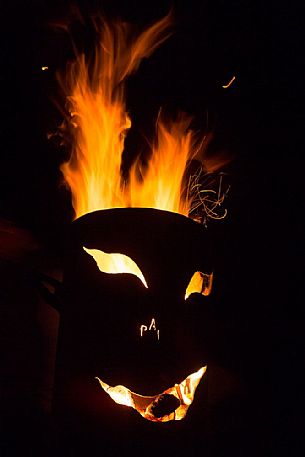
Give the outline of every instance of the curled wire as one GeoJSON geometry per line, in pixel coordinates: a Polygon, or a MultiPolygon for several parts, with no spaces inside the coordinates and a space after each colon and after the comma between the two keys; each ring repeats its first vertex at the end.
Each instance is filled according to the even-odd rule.
{"type": "Polygon", "coordinates": [[[188,196],[192,201],[189,213],[189,217],[205,225],[206,227],[208,220],[223,220],[227,215],[227,210],[224,206],[224,201],[230,189],[230,185],[228,185],[224,188],[223,179],[226,173],[205,173],[202,166],[196,173],[190,176],[187,189],[188,196]]]}

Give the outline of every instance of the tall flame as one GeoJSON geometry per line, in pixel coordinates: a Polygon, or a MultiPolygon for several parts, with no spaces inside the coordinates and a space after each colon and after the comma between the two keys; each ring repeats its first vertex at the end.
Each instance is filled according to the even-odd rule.
{"type": "Polygon", "coordinates": [[[146,172],[144,176],[143,183],[139,183],[138,174],[139,163],[137,162],[132,168],[130,174],[130,190],[131,206],[138,207],[144,206],[166,210],[182,214],[188,216],[191,204],[191,198],[183,193],[183,180],[188,161],[198,152],[195,143],[194,133],[189,128],[191,121],[189,116],[180,114],[177,120],[165,123],[160,117],[157,122],[157,137],[152,152],[151,158],[146,172]]]}
{"type": "Polygon", "coordinates": [[[157,123],[157,137],[152,148],[151,158],[144,173],[139,160],[131,167],[128,183],[122,186],[121,161],[126,133],[131,126],[131,120],[126,111],[124,82],[127,76],[137,69],[142,58],[149,56],[169,35],[169,28],[172,22],[171,13],[166,16],[137,36],[132,35],[129,25],[120,22],[108,24],[102,20],[102,27],[99,22],[95,21],[96,30],[99,41],[95,51],[94,63],[89,65],[84,53],[76,53],[76,60],[68,65],[65,77],[59,76],[60,84],[67,97],[69,114],[61,129],[68,128],[72,138],[72,150],[70,160],[62,165],[61,169],[72,194],[72,202],[76,217],[96,210],[119,207],[146,207],[162,209],[188,215],[190,210],[191,200],[183,190],[183,178],[188,162],[196,153],[194,133],[189,129],[191,120],[186,116],[180,116],[176,121],[166,122],[159,116],[157,123]]]}

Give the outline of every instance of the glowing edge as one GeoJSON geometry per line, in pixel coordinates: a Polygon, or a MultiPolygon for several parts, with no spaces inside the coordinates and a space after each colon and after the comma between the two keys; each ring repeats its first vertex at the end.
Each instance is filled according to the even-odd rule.
{"type": "Polygon", "coordinates": [[[131,258],[126,255],[118,253],[107,253],[103,251],[96,249],[90,249],[83,247],[84,251],[88,253],[91,257],[92,256],[101,272],[111,274],[126,273],[133,274],[139,278],[142,282],[147,289],[148,287],[146,281],[141,271],[135,262],[131,258]]]}
{"type": "Polygon", "coordinates": [[[180,420],[184,418],[190,405],[193,401],[195,392],[198,385],[207,369],[206,365],[184,379],[180,384],[176,384],[160,394],[153,396],[143,396],[130,391],[129,389],[122,385],[119,385],[112,387],[105,383],[97,377],[96,378],[105,392],[118,404],[130,407],[134,409],[146,419],[157,422],[165,422],[173,420],[180,420]],[[174,411],[168,415],[161,417],[155,417],[151,411],[151,407],[155,400],[163,394],[167,394],[172,395],[180,401],[180,406],[174,411]]]}

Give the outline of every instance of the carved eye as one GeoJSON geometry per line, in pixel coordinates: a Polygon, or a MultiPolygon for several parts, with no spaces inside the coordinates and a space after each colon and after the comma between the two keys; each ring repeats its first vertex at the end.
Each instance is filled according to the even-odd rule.
{"type": "Polygon", "coordinates": [[[185,295],[185,300],[193,293],[198,293],[207,296],[210,294],[212,287],[213,277],[213,273],[209,274],[205,274],[201,272],[197,271],[193,275],[187,287],[185,295]]]}
{"type": "Polygon", "coordinates": [[[141,271],[135,262],[129,257],[123,254],[117,253],[107,253],[97,249],[88,249],[84,247],[83,248],[88,254],[92,256],[101,272],[110,274],[127,273],[132,274],[138,277],[142,282],[147,289],[148,287],[146,281],[141,271]]]}

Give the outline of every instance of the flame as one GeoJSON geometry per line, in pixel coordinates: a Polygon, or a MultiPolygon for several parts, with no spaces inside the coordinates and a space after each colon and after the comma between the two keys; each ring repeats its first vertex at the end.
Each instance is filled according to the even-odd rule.
{"type": "Polygon", "coordinates": [[[76,60],[68,65],[65,76],[59,76],[59,81],[67,99],[67,106],[69,114],[61,127],[62,136],[68,136],[72,143],[71,158],[60,167],[65,180],[71,190],[73,207],[77,218],[89,212],[103,209],[121,207],[144,207],[161,209],[189,216],[192,199],[183,187],[183,179],[189,160],[199,153],[205,138],[197,142],[194,133],[190,128],[192,118],[182,114],[173,121],[165,121],[162,115],[158,117],[156,128],[156,139],[152,143],[151,158],[145,170],[139,159],[132,165],[127,183],[122,186],[121,161],[126,134],[131,125],[131,120],[127,112],[125,101],[125,78],[137,69],[142,58],[149,56],[170,34],[169,29],[172,23],[172,14],[170,13],[137,36],[132,35],[128,24],[119,22],[108,24],[102,19],[94,22],[99,42],[95,49],[94,62],[89,64],[84,54],[76,52],[76,60]]]}
{"type": "Polygon", "coordinates": [[[183,179],[187,166],[188,161],[197,154],[199,148],[195,147],[196,143],[194,133],[189,127],[192,119],[185,114],[180,114],[177,120],[166,123],[159,115],[157,122],[157,138],[153,146],[151,158],[148,164],[148,169],[144,175],[143,184],[139,182],[138,177],[139,173],[141,174],[141,164],[137,161],[131,169],[130,176],[130,198],[131,206],[136,207],[147,207],[160,209],[178,213],[188,216],[190,211],[192,199],[183,195],[183,179]]]}
{"type": "Polygon", "coordinates": [[[114,274],[119,273],[128,273],[136,275],[142,282],[146,288],[148,287],[145,279],[141,271],[135,262],[129,257],[123,254],[117,253],[106,253],[100,250],[94,249],[88,249],[84,247],[83,248],[86,252],[93,257],[98,266],[99,270],[105,273],[110,273],[114,274]]]}
{"type": "Polygon", "coordinates": [[[191,374],[180,383],[168,389],[162,393],[154,396],[145,396],[137,394],[131,391],[127,387],[120,385],[112,387],[96,377],[104,391],[118,404],[131,407],[139,413],[146,419],[156,422],[167,422],[173,420],[180,420],[184,418],[190,405],[192,404],[196,389],[208,367],[204,366],[199,369],[198,371],[191,374]],[[162,417],[155,417],[152,411],[154,403],[164,394],[172,395],[180,401],[180,405],[171,413],[162,417]]]}

